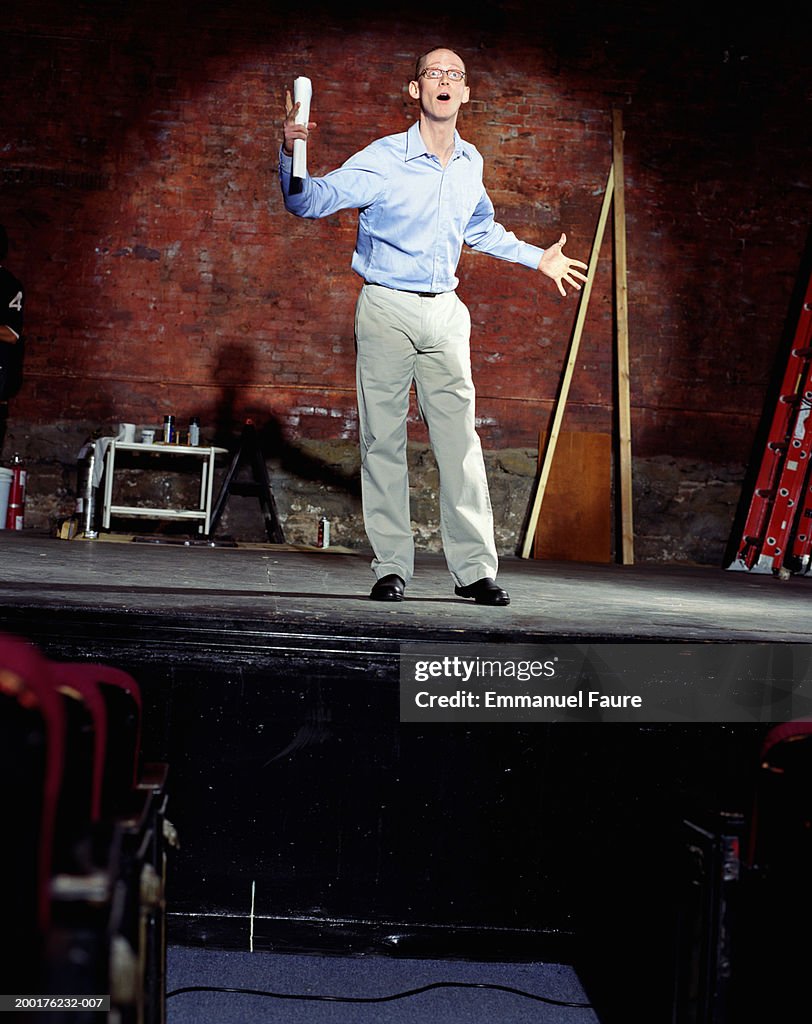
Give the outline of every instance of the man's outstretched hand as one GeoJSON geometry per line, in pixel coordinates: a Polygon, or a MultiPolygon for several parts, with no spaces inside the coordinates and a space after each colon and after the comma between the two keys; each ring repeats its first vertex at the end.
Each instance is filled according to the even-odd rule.
{"type": "Polygon", "coordinates": [[[289,90],[286,90],[286,117],[283,123],[283,150],[289,157],[293,152],[293,144],[296,139],[306,141],[310,130],[316,128],[316,123],[310,120],[307,125],[296,124],[295,119],[300,107],[298,102],[294,104],[289,90]]]}
{"type": "Polygon", "coordinates": [[[539,264],[538,269],[555,282],[561,295],[567,295],[563,282],[580,291],[581,286],[578,281],[586,282],[587,277],[576,268],[587,270],[587,265],[581,261],[572,259],[564,255],[563,248],[567,240],[566,234],[562,233],[560,239],[553,245],[545,250],[539,264]]]}

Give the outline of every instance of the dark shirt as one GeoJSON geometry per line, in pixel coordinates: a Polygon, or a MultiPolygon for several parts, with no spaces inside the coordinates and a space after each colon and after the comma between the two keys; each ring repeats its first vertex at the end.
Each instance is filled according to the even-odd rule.
{"type": "Polygon", "coordinates": [[[8,327],[17,337],[16,343],[0,341],[0,399],[11,397],[19,389],[22,374],[24,290],[22,283],[9,271],[0,265],[0,323],[8,327]]]}

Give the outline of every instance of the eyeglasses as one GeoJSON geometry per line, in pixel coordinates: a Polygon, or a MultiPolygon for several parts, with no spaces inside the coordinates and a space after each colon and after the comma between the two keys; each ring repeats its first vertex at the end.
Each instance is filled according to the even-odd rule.
{"type": "Polygon", "coordinates": [[[426,68],[420,74],[421,77],[425,77],[432,80],[439,80],[446,76],[451,82],[462,82],[466,77],[466,73],[455,69],[426,68]]]}

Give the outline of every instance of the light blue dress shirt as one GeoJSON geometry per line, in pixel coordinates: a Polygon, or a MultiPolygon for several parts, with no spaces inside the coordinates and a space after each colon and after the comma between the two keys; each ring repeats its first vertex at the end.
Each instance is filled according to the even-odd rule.
{"type": "Polygon", "coordinates": [[[463,243],[497,258],[536,269],[544,250],[522,241],[495,220],[493,205],[482,182],[483,160],[476,148],[455,134],[455,151],[446,168],[426,149],[417,122],[405,132],[380,138],[324,177],[305,177],[301,193],[290,194],[292,159],[280,152],[280,181],[286,209],[299,217],[321,218],[343,209],[359,209],[358,233],[351,267],[368,283],[410,291],[442,293],[455,289],[459,282],[456,273],[463,243]]]}

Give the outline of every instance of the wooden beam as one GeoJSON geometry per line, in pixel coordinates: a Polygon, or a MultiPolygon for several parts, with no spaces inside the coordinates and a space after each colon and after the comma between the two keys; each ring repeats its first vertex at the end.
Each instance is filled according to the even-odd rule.
{"type": "Polygon", "coordinates": [[[616,108],[613,113],[614,223],[615,300],[616,330],[618,427],[619,478],[621,518],[621,564],[634,564],[633,502],[631,436],[627,264],[623,154],[623,135],[622,112],[616,108]]]}
{"type": "Polygon", "coordinates": [[[556,400],[555,410],[542,465],[535,487],[535,494],[523,544],[520,554],[524,558],[530,557],[541,507],[550,472],[579,348],[599,255],[614,191],[614,168],[610,167],[603,201],[589,262],[586,281],[582,290],[571,343],[560,390],[556,400]]]}

